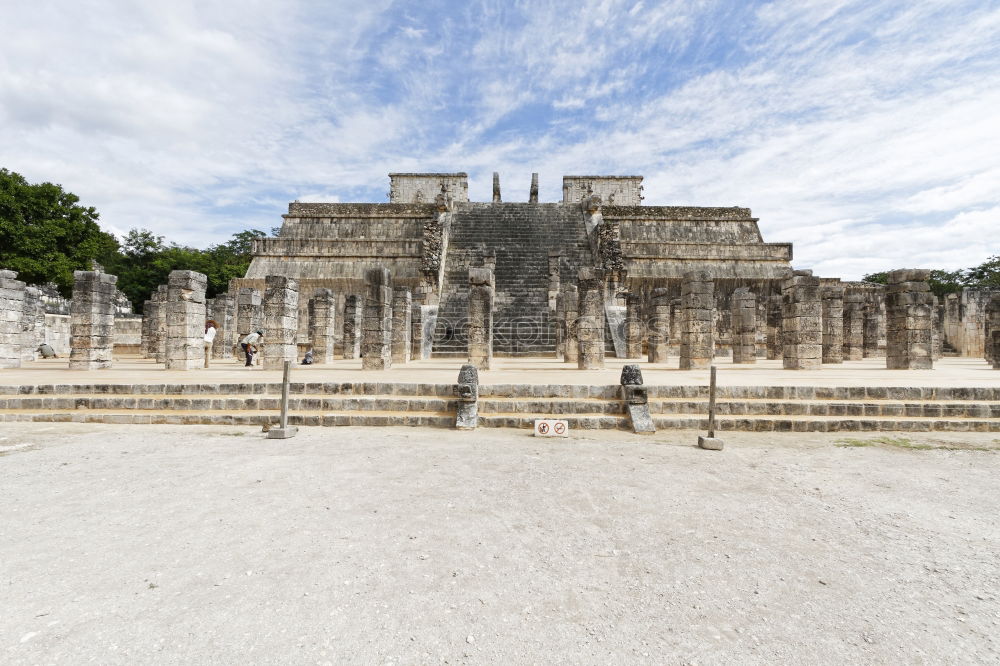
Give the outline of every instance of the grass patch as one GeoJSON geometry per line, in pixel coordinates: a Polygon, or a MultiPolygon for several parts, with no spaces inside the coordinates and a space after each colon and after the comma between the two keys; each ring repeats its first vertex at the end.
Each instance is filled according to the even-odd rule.
{"type": "MultiPolygon", "coordinates": [[[[904,437],[880,436],[868,439],[859,439],[849,438],[837,440],[835,446],[846,448],[852,448],[876,446],[880,445],[886,447],[913,450],[971,451],[996,451],[998,447],[968,445],[966,446],[943,442],[918,443],[904,437]]],[[[995,444],[1000,444],[1000,440],[994,440],[995,444]]]]}

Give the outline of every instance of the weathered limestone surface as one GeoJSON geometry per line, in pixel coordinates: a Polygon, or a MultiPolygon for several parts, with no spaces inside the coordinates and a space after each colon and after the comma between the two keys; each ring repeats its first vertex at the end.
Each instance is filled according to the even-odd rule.
{"type": "Polygon", "coordinates": [[[985,345],[985,358],[992,363],[994,369],[1000,369],[1000,292],[993,294],[985,309],[985,329],[984,333],[985,345]]]}
{"type": "Polygon", "coordinates": [[[756,297],[748,288],[743,287],[735,289],[731,302],[731,321],[733,364],[749,364],[757,362],[756,343],[756,331],[757,308],[756,297]]]}
{"type": "Polygon", "coordinates": [[[298,325],[299,288],[296,280],[283,276],[272,275],[265,278],[265,290],[263,300],[264,323],[263,368],[268,371],[282,369],[286,360],[296,363],[297,359],[297,350],[296,337],[298,325]]]}
{"type": "Polygon", "coordinates": [[[886,296],[887,322],[887,339],[886,364],[888,369],[930,369],[933,365],[931,352],[932,338],[932,307],[933,299],[928,282],[930,271],[921,269],[902,269],[889,272],[886,296]]]}
{"type": "Polygon", "coordinates": [[[485,370],[491,369],[493,354],[493,316],[495,283],[493,271],[488,268],[469,268],[468,324],[468,352],[469,364],[478,369],[485,370]]]}
{"type": "Polygon", "coordinates": [[[783,336],[781,327],[783,318],[782,315],[782,306],[780,298],[771,298],[767,303],[766,318],[766,358],[769,360],[777,360],[783,358],[783,336]]]}
{"type": "Polygon", "coordinates": [[[538,200],[539,192],[539,188],[538,173],[532,173],[531,178],[531,183],[529,191],[529,203],[536,204],[540,201],[538,200]]]}
{"type": "Polygon", "coordinates": [[[390,272],[384,268],[377,268],[366,271],[368,291],[364,304],[364,316],[361,349],[363,370],[385,370],[390,368],[392,364],[391,348],[392,336],[392,305],[393,293],[390,272]]]}
{"type": "Polygon", "coordinates": [[[931,352],[932,360],[936,361],[941,359],[943,355],[944,331],[944,306],[939,304],[938,297],[934,295],[932,309],[932,345],[931,352]]]}
{"type": "Polygon", "coordinates": [[[236,323],[237,335],[237,342],[250,333],[263,328],[263,316],[262,299],[260,291],[253,288],[244,287],[239,289],[237,296],[237,319],[236,323]]]}
{"type": "Polygon", "coordinates": [[[309,318],[309,333],[314,363],[319,364],[324,364],[334,360],[334,352],[337,302],[336,297],[330,289],[317,289],[309,302],[308,308],[309,318]]]}
{"type": "Polygon", "coordinates": [[[564,303],[563,323],[564,337],[564,361],[568,363],[577,363],[579,356],[579,338],[578,334],[579,314],[579,292],[578,285],[565,285],[563,289],[564,303]]]}
{"type": "Polygon", "coordinates": [[[820,280],[807,270],[797,270],[782,283],[782,296],[783,368],[788,369],[820,369],[822,361],[822,308],[820,294],[820,280]]]}
{"type": "Polygon", "coordinates": [[[866,300],[863,311],[863,358],[880,357],[879,342],[880,315],[878,305],[870,301],[866,300]]]}
{"type": "Polygon", "coordinates": [[[154,313],[155,319],[151,324],[151,338],[150,342],[153,357],[157,363],[165,363],[166,359],[167,301],[168,291],[168,285],[159,285],[152,295],[152,300],[154,304],[154,313]]]}
{"type": "Polygon", "coordinates": [[[652,420],[648,405],[648,393],[642,385],[643,381],[641,371],[638,365],[628,364],[623,367],[620,379],[622,387],[622,395],[634,432],[641,434],[655,433],[655,426],[652,420]]]}
{"type": "Polygon", "coordinates": [[[458,429],[467,430],[475,429],[478,424],[478,392],[479,384],[477,368],[471,364],[466,364],[461,367],[458,377],[458,382],[453,389],[457,398],[456,417],[455,427],[458,429]]]}
{"type": "Polygon", "coordinates": [[[575,203],[581,201],[585,198],[596,195],[609,205],[630,206],[640,206],[642,201],[642,176],[563,176],[563,203],[575,203]]]}
{"type": "Polygon", "coordinates": [[[680,330],[680,370],[706,369],[710,366],[714,351],[713,333],[714,283],[707,271],[692,271],[684,274],[681,293],[680,330]]]}
{"type": "Polygon", "coordinates": [[[206,319],[206,298],[207,276],[194,271],[175,270],[169,274],[167,289],[166,316],[167,321],[166,332],[165,366],[167,370],[188,370],[204,367],[204,327],[206,319]]]}
{"type": "Polygon", "coordinates": [[[412,316],[412,295],[410,289],[406,287],[396,287],[393,292],[392,315],[392,329],[391,354],[393,363],[404,364],[410,361],[411,348],[412,316]]]}
{"type": "Polygon", "coordinates": [[[629,293],[626,297],[625,340],[625,358],[633,359],[642,358],[644,328],[642,322],[641,299],[639,294],[629,293]]]}
{"type": "Polygon", "coordinates": [[[70,369],[90,370],[111,367],[112,363],[115,308],[114,301],[117,280],[116,276],[94,271],[75,271],[71,310],[71,345],[69,365],[70,369]]]}
{"type": "Polygon", "coordinates": [[[348,359],[360,358],[361,353],[361,343],[363,327],[364,309],[364,297],[359,295],[349,295],[345,298],[343,332],[343,358],[348,359]]]}
{"type": "Polygon", "coordinates": [[[0,368],[16,368],[21,366],[22,322],[24,315],[25,283],[16,279],[18,274],[14,271],[6,270],[0,270],[0,368]]]}
{"type": "Polygon", "coordinates": [[[844,335],[844,298],[845,290],[842,285],[833,284],[822,287],[822,324],[823,328],[822,345],[822,363],[838,364],[843,362],[844,335]]]}
{"type": "Polygon", "coordinates": [[[25,289],[23,306],[21,350],[22,361],[34,361],[36,356],[36,350],[44,341],[45,306],[41,298],[41,292],[37,287],[27,286],[25,289]]]}
{"type": "Polygon", "coordinates": [[[557,301],[558,297],[561,292],[561,273],[562,251],[558,250],[553,250],[549,252],[549,261],[548,272],[549,278],[548,299],[550,312],[554,312],[557,308],[557,301]]]}
{"type": "Polygon", "coordinates": [[[670,344],[671,330],[671,300],[669,290],[665,288],[658,288],[653,290],[650,301],[649,336],[647,355],[648,363],[666,363],[668,358],[668,352],[670,344]]]}
{"type": "Polygon", "coordinates": [[[992,288],[964,288],[961,293],[949,294],[945,296],[944,337],[950,348],[965,357],[981,358],[986,356],[988,343],[986,341],[986,311],[993,296],[1000,293],[1000,289],[992,288]]]}
{"type": "Polygon", "coordinates": [[[599,273],[592,269],[586,268],[579,271],[579,312],[576,335],[579,341],[579,351],[577,360],[579,369],[603,369],[605,360],[605,347],[604,330],[605,326],[604,297],[604,287],[603,280],[599,273]]]}
{"type": "Polygon", "coordinates": [[[863,359],[864,323],[864,298],[862,294],[848,291],[844,298],[843,321],[843,360],[855,361],[863,359]]]}
{"type": "Polygon", "coordinates": [[[218,295],[215,300],[216,306],[214,312],[214,318],[218,324],[218,329],[214,339],[211,353],[214,358],[222,359],[231,357],[233,348],[237,341],[235,334],[236,308],[236,300],[235,295],[228,293],[218,295]]]}

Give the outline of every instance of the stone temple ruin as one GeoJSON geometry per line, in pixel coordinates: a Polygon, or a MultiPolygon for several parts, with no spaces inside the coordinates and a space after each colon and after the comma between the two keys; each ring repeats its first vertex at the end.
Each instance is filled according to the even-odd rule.
{"type": "MultiPolygon", "coordinates": [[[[266,330],[258,365],[274,371],[312,348],[317,366],[348,360],[375,375],[416,362],[440,360],[488,372],[503,358],[552,358],[580,371],[600,371],[613,358],[646,362],[645,367],[703,371],[722,356],[749,370],[771,360],[787,371],[810,371],[878,357],[888,369],[928,370],[943,356],[980,357],[1000,369],[1000,290],[968,289],[939,301],[928,290],[928,270],[891,271],[888,285],[847,281],[793,268],[791,243],[765,242],[750,208],[645,206],[641,176],[564,176],[561,202],[539,202],[537,174],[532,175],[525,202],[505,200],[495,173],[491,202],[470,202],[466,173],[393,173],[387,203],[290,203],[277,236],[254,240],[252,261],[245,276],[230,281],[228,292],[207,300],[204,275],[178,270],[143,305],[144,318],[131,317],[114,302],[114,278],[98,271],[78,273],[76,306],[20,282],[12,271],[0,271],[0,367],[19,367],[39,341],[51,341],[60,354],[75,350],[70,367],[95,370],[112,366],[117,355],[135,353],[170,370],[195,370],[206,366],[201,327],[207,318],[217,322],[218,334],[206,353],[215,359],[242,361],[238,341],[253,330],[266,330]]],[[[520,424],[516,417],[493,417],[488,409],[479,415],[479,423],[520,424]]],[[[619,396],[624,386],[591,387],[591,398],[619,396]]],[[[491,387],[477,382],[476,396],[490,396],[491,387]]],[[[642,400],[658,398],[663,387],[652,387],[642,400]]],[[[558,397],[566,391],[555,384],[545,390],[558,397]]],[[[753,387],[769,397],[780,387],[753,387]]]]}

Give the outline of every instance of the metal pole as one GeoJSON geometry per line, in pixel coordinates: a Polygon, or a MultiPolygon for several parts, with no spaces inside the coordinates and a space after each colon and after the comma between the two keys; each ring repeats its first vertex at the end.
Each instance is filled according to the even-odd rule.
{"type": "Polygon", "coordinates": [[[716,388],[716,368],[713,364],[710,368],[709,406],[708,417],[708,438],[715,438],[716,388]]]}
{"type": "MultiPolygon", "coordinates": [[[[287,428],[289,393],[289,384],[291,361],[285,359],[283,366],[282,394],[281,399],[281,405],[280,426],[282,430],[287,428]]],[[[714,385],[714,366],[713,368],[713,387],[714,385]]]]}

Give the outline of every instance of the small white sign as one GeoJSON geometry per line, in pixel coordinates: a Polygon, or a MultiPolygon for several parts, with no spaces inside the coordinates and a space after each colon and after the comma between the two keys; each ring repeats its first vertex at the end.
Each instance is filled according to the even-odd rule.
{"type": "Polygon", "coordinates": [[[545,419],[536,419],[534,423],[534,435],[542,437],[567,437],[569,433],[569,428],[567,420],[545,419]]]}

